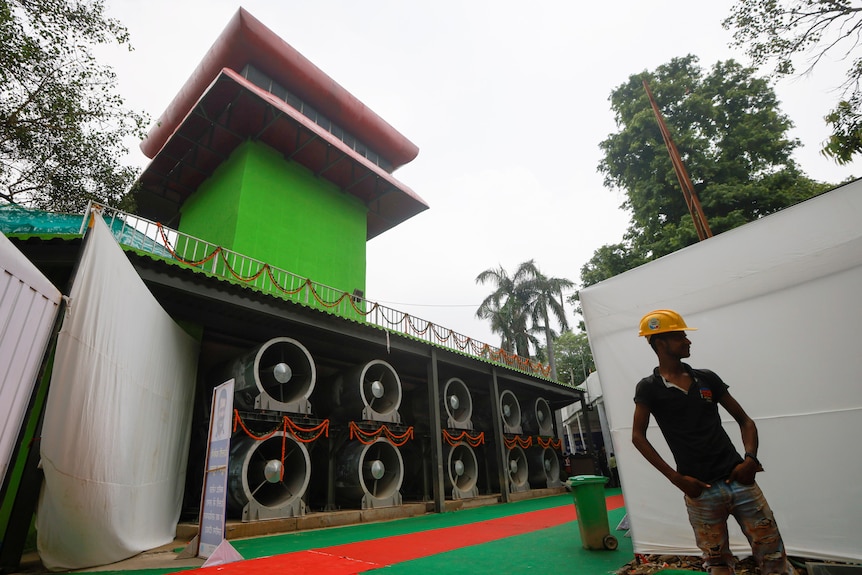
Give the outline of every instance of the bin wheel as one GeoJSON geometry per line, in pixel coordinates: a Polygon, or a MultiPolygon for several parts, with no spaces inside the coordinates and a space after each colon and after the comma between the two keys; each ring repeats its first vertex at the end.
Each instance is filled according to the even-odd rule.
{"type": "Polygon", "coordinates": [[[606,549],[611,550],[616,550],[618,547],[618,542],[617,538],[612,535],[608,534],[603,539],[603,544],[606,549]]]}

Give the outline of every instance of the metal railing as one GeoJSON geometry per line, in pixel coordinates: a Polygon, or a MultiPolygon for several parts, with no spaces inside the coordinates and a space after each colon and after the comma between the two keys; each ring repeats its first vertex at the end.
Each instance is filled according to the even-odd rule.
{"type": "MultiPolygon", "coordinates": [[[[196,268],[214,276],[245,285],[259,291],[357,321],[369,323],[413,338],[540,376],[549,377],[549,368],[528,358],[523,358],[426,320],[300,276],[201,239],[182,233],[141,217],[112,208],[91,204],[84,214],[99,213],[120,244],[196,268]]],[[[86,215],[80,228],[83,235],[88,222],[86,215]]]]}

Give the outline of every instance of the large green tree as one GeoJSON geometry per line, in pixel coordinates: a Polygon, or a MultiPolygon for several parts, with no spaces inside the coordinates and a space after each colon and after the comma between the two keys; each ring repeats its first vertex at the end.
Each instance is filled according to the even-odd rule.
{"type": "Polygon", "coordinates": [[[569,382],[573,385],[580,385],[595,368],[593,358],[586,333],[576,333],[569,331],[565,331],[555,340],[554,345],[560,380],[569,382]]]}
{"type": "Polygon", "coordinates": [[[624,191],[626,199],[622,207],[631,212],[631,225],[620,244],[602,246],[581,270],[581,284],[586,286],[699,241],[694,226],[642,82],[648,82],[699,197],[713,234],[718,234],[818,194],[829,187],[805,177],[791,157],[799,142],[788,137],[791,120],[780,111],[775,94],[766,79],[755,76],[755,71],[732,60],[717,63],[705,71],[695,56],[689,55],[632,76],[612,92],[610,100],[618,129],[599,144],[604,156],[598,167],[608,188],[624,191]]]}
{"type": "Polygon", "coordinates": [[[127,30],[117,21],[106,17],[102,0],[0,0],[0,201],[59,211],[77,211],[90,199],[119,206],[138,170],[122,163],[128,150],[123,141],[129,136],[142,137],[148,120],[145,115],[125,109],[123,99],[117,94],[115,73],[109,67],[98,63],[92,51],[96,45],[114,43],[129,46],[127,30]]]}
{"type": "Polygon", "coordinates": [[[757,66],[772,64],[774,77],[808,73],[826,59],[847,62],[847,69],[844,81],[838,88],[838,103],[824,118],[834,131],[822,150],[840,163],[847,163],[862,150],[862,51],[862,3],[850,0],[738,0],[723,23],[725,29],[733,29],[734,45],[743,48],[757,66]]]}
{"type": "MultiPolygon", "coordinates": [[[[581,269],[581,285],[589,286],[638,266],[645,261],[633,249],[631,241],[627,239],[620,243],[604,245],[597,249],[592,257],[581,269]]],[[[576,297],[571,302],[576,305],[578,301],[576,297]]]]}

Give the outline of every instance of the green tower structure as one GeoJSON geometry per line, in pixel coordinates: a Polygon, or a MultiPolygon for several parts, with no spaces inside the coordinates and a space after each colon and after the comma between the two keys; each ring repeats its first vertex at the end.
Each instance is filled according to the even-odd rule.
{"type": "Polygon", "coordinates": [[[419,196],[392,176],[392,172],[418,155],[417,147],[243,9],[239,10],[140,146],[152,161],[139,178],[137,195],[138,213],[189,235],[342,292],[361,297],[366,291],[366,241],[429,207],[419,196]]]}
{"type": "Polygon", "coordinates": [[[342,193],[333,183],[315,177],[309,170],[295,162],[287,162],[272,148],[258,142],[248,141],[236,149],[224,164],[182,204],[179,231],[251,256],[272,265],[348,293],[365,292],[366,207],[355,197],[342,193]]]}

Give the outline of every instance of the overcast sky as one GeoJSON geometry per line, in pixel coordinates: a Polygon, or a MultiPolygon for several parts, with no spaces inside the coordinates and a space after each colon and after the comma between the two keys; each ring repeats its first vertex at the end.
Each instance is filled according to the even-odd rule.
{"type": "MultiPolygon", "coordinates": [[[[251,0],[241,3],[221,0],[107,0],[109,14],[128,26],[135,52],[111,51],[103,56],[117,71],[119,87],[129,106],[158,118],[235,12],[242,6],[412,141],[421,149],[416,159],[393,174],[427,201],[432,208],[368,242],[367,297],[494,345],[500,344],[485,322],[475,318],[475,310],[493,286],[475,285],[475,277],[483,270],[501,265],[510,272],[532,257],[545,274],[579,281],[579,271],[599,246],[620,241],[630,216],[619,208],[624,195],[605,188],[596,167],[600,159],[599,142],[616,129],[608,100],[611,91],[634,73],[651,70],[677,56],[696,54],[704,68],[731,57],[747,63],[744,55],[729,48],[730,34],[720,26],[732,2],[542,1],[535,2],[448,0],[419,1],[345,0],[251,0]]],[[[835,184],[861,170],[855,165],[840,167],[818,153],[829,132],[822,119],[833,103],[842,77],[841,63],[827,63],[807,77],[780,81],[776,86],[782,109],[796,125],[791,135],[804,143],[795,158],[809,177],[835,184]]],[[[136,147],[131,160],[143,167],[148,161],[136,147]]]]}

